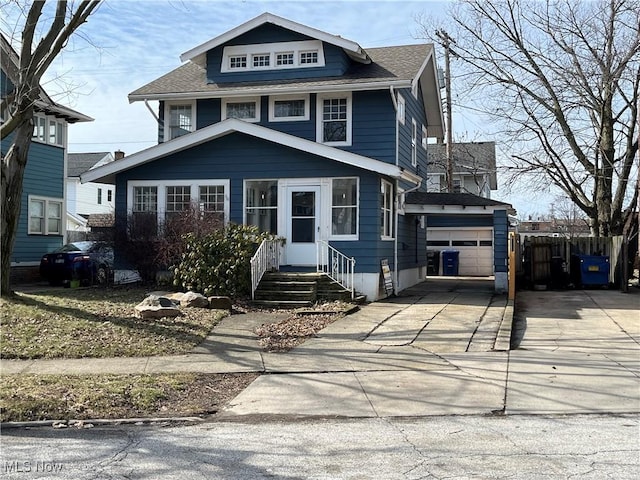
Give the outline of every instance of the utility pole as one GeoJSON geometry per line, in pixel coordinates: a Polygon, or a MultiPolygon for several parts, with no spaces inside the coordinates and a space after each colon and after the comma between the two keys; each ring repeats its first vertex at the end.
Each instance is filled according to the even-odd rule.
{"type": "Polygon", "coordinates": [[[452,140],[452,112],[451,89],[450,62],[450,45],[456,41],[450,37],[446,31],[442,30],[436,30],[436,36],[443,42],[440,44],[444,47],[445,57],[445,69],[444,73],[445,83],[446,99],[445,103],[446,113],[446,174],[447,192],[453,193],[453,163],[452,140]]]}

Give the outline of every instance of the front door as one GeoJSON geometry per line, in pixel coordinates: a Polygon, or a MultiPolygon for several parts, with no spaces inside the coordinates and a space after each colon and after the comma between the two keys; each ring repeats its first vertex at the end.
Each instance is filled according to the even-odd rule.
{"type": "Polygon", "coordinates": [[[320,186],[296,186],[287,188],[289,205],[287,219],[286,258],[286,263],[290,265],[316,265],[316,241],[319,235],[319,208],[320,186]]]}

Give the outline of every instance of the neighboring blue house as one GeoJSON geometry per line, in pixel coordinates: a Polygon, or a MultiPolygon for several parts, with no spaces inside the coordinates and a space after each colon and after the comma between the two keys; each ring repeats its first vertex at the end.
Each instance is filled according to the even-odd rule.
{"type": "Polygon", "coordinates": [[[292,267],[316,267],[316,252],[326,250],[326,244],[355,259],[355,287],[372,301],[387,294],[380,261],[388,261],[394,291],[400,291],[426,278],[426,234],[424,216],[405,212],[405,193],[426,190],[428,138],[443,140],[443,120],[433,44],[363,49],[357,43],[266,13],[182,54],[184,65],[129,94],[130,101],[159,101],[158,124],[159,145],[82,174],[82,180],[116,184],[116,222],[126,221],[129,215],[152,213],[160,225],[166,216],[197,202],[204,210],[220,212],[228,222],[257,225],[286,239],[281,264],[292,267]]]}
{"type": "MultiPolygon", "coordinates": [[[[65,185],[67,162],[67,125],[77,122],[93,121],[93,119],[71,109],[57,104],[41,89],[40,98],[35,104],[34,128],[33,139],[29,149],[27,165],[24,174],[21,211],[15,243],[11,258],[12,274],[15,280],[33,278],[37,274],[41,256],[46,253],[63,245],[66,237],[66,198],[65,185]]],[[[1,40],[2,67],[1,72],[1,91],[3,99],[12,93],[18,71],[19,59],[17,54],[2,35],[1,40]]],[[[1,152],[4,157],[11,144],[10,137],[1,144],[1,152]]],[[[3,108],[0,121],[4,122],[8,113],[3,108]]]]}

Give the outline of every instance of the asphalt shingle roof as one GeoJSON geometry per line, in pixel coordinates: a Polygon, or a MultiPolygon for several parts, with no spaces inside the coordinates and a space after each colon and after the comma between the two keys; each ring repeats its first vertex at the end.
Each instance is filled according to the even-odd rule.
{"type": "Polygon", "coordinates": [[[329,85],[348,84],[374,82],[378,81],[383,85],[388,82],[399,80],[411,80],[417,75],[425,60],[433,48],[433,44],[419,44],[413,45],[396,46],[366,49],[366,51],[372,60],[371,64],[355,64],[345,75],[338,77],[319,77],[315,79],[302,79],[233,83],[207,83],[205,69],[191,61],[130,93],[130,97],[140,97],[167,94],[195,93],[200,94],[213,94],[230,90],[245,90],[249,93],[252,89],[263,88],[267,86],[286,88],[296,87],[301,89],[329,85]]]}
{"type": "Polygon", "coordinates": [[[109,154],[109,152],[97,152],[93,153],[69,153],[68,156],[67,177],[78,177],[83,173],[87,171],[109,154]]]}
{"type": "Polygon", "coordinates": [[[498,206],[503,205],[511,208],[511,204],[467,193],[441,193],[419,192],[411,192],[406,195],[405,200],[406,204],[421,205],[447,205],[472,206],[498,206]]]}

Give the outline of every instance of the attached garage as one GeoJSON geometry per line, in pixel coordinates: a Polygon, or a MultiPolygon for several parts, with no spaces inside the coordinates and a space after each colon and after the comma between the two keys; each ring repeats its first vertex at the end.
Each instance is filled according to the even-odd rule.
{"type": "Polygon", "coordinates": [[[453,230],[446,228],[427,228],[427,248],[431,250],[459,250],[459,275],[466,276],[490,276],[494,274],[493,233],[493,228],[460,228],[453,230]]]}

